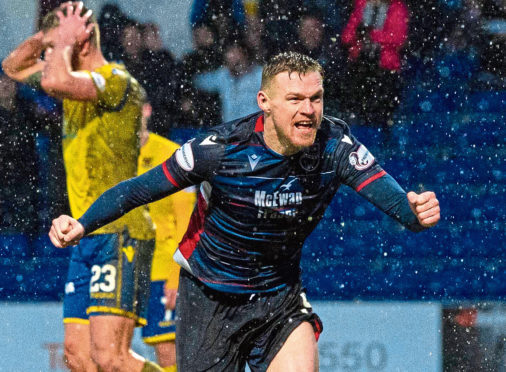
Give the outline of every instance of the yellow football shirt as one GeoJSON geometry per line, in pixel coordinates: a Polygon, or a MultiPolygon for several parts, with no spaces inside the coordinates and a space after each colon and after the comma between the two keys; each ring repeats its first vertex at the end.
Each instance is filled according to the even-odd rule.
{"type": "MultiPolygon", "coordinates": [[[[136,176],[139,147],[138,131],[140,131],[142,102],[142,87],[125,69],[123,65],[109,63],[89,73],[97,89],[97,101],[63,100],[63,155],[67,178],[67,184],[70,206],[73,217],[79,218],[102,193],[123,180],[136,176]]],[[[145,206],[134,210],[117,220],[97,230],[94,234],[122,232],[127,227],[131,237],[138,239],[150,239],[154,237],[153,227],[145,206]]]]}
{"type": "MultiPolygon", "coordinates": [[[[177,288],[178,284],[179,266],[173,261],[172,257],[187,228],[189,220],[195,204],[196,196],[193,188],[189,188],[178,192],[165,198],[148,205],[149,209],[150,215],[156,227],[156,231],[155,250],[152,263],[151,280],[167,280],[167,286],[170,288],[177,288]]],[[[141,147],[138,163],[138,173],[141,174],[160,164],[172,155],[179,146],[179,145],[163,137],[150,132],[148,140],[145,145],[141,147]]]]}

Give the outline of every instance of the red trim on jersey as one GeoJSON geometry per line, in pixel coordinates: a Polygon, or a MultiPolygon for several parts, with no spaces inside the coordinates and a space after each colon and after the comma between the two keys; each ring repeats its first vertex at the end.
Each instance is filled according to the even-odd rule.
{"type": "Polygon", "coordinates": [[[175,180],[171,175],[170,172],[167,167],[166,163],[165,161],[162,165],[162,170],[163,168],[164,173],[171,184],[178,188],[181,188],[175,180]]]}
{"type": "Polygon", "coordinates": [[[229,204],[240,207],[247,207],[247,205],[237,203],[231,202],[229,202],[229,204]]]}
{"type": "Polygon", "coordinates": [[[361,183],[356,189],[357,192],[361,191],[363,188],[369,184],[385,175],[386,175],[386,171],[382,170],[382,171],[370,177],[366,180],[361,183]]]}
{"type": "Polygon", "coordinates": [[[256,121],[255,128],[255,132],[263,132],[264,130],[264,117],[262,114],[261,117],[260,115],[256,121]]]}
{"type": "Polygon", "coordinates": [[[185,259],[189,258],[195,249],[196,246],[200,239],[201,234],[204,230],[204,222],[207,209],[207,203],[200,192],[197,199],[197,207],[194,211],[192,215],[186,232],[179,246],[179,250],[182,254],[185,259]]]}
{"type": "Polygon", "coordinates": [[[315,328],[316,326],[315,335],[316,341],[318,341],[320,336],[322,332],[322,325],[318,319],[315,319],[314,322],[315,328]]]}

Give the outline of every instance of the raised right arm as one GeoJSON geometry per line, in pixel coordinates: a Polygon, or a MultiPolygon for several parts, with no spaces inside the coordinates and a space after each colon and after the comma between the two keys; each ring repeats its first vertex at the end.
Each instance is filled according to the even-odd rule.
{"type": "Polygon", "coordinates": [[[117,219],[131,210],[139,206],[144,205],[163,198],[180,190],[181,189],[169,182],[163,169],[163,165],[159,165],[151,170],[137,177],[121,182],[103,193],[78,220],[83,226],[86,235],[101,227],[117,219]]]}
{"type": "Polygon", "coordinates": [[[69,245],[77,244],[82,237],[107,224],[117,219],[136,207],[146,204],[164,197],[179,190],[180,189],[168,181],[163,168],[165,164],[156,167],[140,176],[123,181],[103,193],[78,220],[66,215],[62,215],[52,221],[52,226],[48,236],[56,247],[63,248],[69,245]]]}
{"type": "Polygon", "coordinates": [[[24,41],[5,58],[2,62],[2,67],[5,73],[12,79],[19,82],[26,82],[30,83],[30,78],[35,75],[38,76],[38,83],[40,83],[40,76],[45,66],[45,62],[40,57],[44,48],[43,41],[43,32],[38,32],[24,41]]]}
{"type": "Polygon", "coordinates": [[[54,245],[61,248],[78,243],[83,236],[91,233],[95,230],[117,219],[136,207],[153,202],[192,185],[196,185],[205,180],[211,180],[220,163],[225,145],[217,135],[209,135],[205,134],[191,140],[178,149],[169,159],[160,165],[141,175],[122,182],[103,193],[77,221],[69,216],[63,215],[54,220],[49,235],[54,245]]]}

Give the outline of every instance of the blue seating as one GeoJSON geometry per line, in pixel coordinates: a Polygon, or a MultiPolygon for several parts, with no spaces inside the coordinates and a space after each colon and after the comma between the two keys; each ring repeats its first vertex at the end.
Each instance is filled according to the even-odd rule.
{"type": "Polygon", "coordinates": [[[50,257],[69,258],[71,254],[71,248],[67,248],[63,249],[57,248],[53,245],[47,235],[39,236],[33,241],[33,249],[35,257],[50,257]]]}
{"type": "Polygon", "coordinates": [[[29,238],[26,235],[17,233],[19,234],[0,234],[0,257],[12,257],[23,258],[28,259],[32,255],[29,238]]]}
{"type": "Polygon", "coordinates": [[[504,112],[504,108],[506,105],[506,91],[492,91],[490,92],[477,92],[470,95],[469,102],[469,108],[474,111],[481,112],[504,112]]]}
{"type": "Polygon", "coordinates": [[[21,286],[25,291],[32,294],[37,300],[61,300],[67,275],[69,260],[65,258],[35,258],[30,263],[21,286]]]}

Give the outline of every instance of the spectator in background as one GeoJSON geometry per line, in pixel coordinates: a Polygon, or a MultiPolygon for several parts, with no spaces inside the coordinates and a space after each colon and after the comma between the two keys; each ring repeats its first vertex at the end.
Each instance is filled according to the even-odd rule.
{"type": "Polygon", "coordinates": [[[203,25],[211,26],[216,29],[218,38],[216,39],[221,48],[229,42],[230,42],[237,30],[244,30],[245,24],[245,12],[242,0],[194,0],[191,8],[190,21],[192,28],[199,27],[203,25]]]}
{"type": "Polygon", "coordinates": [[[118,61],[122,59],[123,53],[121,45],[122,44],[117,41],[120,40],[123,29],[128,22],[128,18],[121,10],[117,4],[107,3],[102,7],[98,21],[101,32],[101,42],[105,58],[112,61],[118,61]]]}
{"type": "Polygon", "coordinates": [[[256,16],[248,16],[247,19],[245,36],[246,42],[251,51],[253,61],[258,64],[262,64],[265,62],[266,52],[262,42],[262,35],[264,31],[264,25],[259,18],[255,15],[256,16]]]}
{"type": "Polygon", "coordinates": [[[348,70],[349,78],[346,87],[347,94],[342,97],[345,108],[371,124],[379,125],[387,129],[392,123],[391,117],[399,102],[399,96],[401,92],[401,53],[407,39],[409,14],[406,4],[401,0],[355,0],[353,12],[342,34],[342,42],[348,49],[348,70]]]}
{"type": "Polygon", "coordinates": [[[292,49],[297,52],[307,55],[316,60],[321,64],[324,69],[325,77],[324,87],[327,101],[329,107],[334,108],[336,99],[339,95],[338,90],[339,85],[343,79],[343,69],[342,67],[345,63],[344,55],[340,49],[340,45],[331,41],[327,36],[323,15],[318,9],[314,9],[303,14],[299,20],[298,31],[298,39],[292,49]]]}
{"type": "Polygon", "coordinates": [[[120,40],[121,46],[123,51],[122,60],[127,70],[143,85],[142,77],[145,69],[149,69],[149,66],[144,66],[142,57],[143,47],[143,41],[142,26],[134,20],[129,20],[121,31],[120,40]]]}
{"type": "Polygon", "coordinates": [[[211,92],[215,92],[219,94],[222,107],[222,120],[225,122],[253,113],[259,110],[255,95],[261,83],[262,70],[261,66],[252,62],[251,52],[242,40],[239,39],[226,47],[224,55],[225,61],[225,66],[211,72],[197,75],[195,79],[195,86],[199,89],[211,92]]]}
{"type": "Polygon", "coordinates": [[[326,60],[324,43],[325,33],[324,24],[322,18],[315,13],[307,13],[302,15],[299,21],[298,30],[298,41],[295,48],[299,53],[307,55],[314,59],[318,60],[318,62],[325,64],[325,58],[326,60]]]}
{"type": "Polygon", "coordinates": [[[304,9],[303,0],[259,0],[258,10],[261,21],[264,25],[263,42],[267,55],[274,55],[287,50],[297,37],[297,23],[304,9]]]}
{"type": "Polygon", "coordinates": [[[26,118],[23,111],[18,107],[17,90],[16,83],[0,71],[0,159],[2,159],[2,171],[0,177],[1,186],[0,191],[0,232],[23,232],[31,235],[38,232],[32,228],[37,225],[36,196],[37,185],[36,180],[37,170],[34,138],[35,134],[30,122],[26,118]]]}
{"type": "Polygon", "coordinates": [[[222,64],[223,58],[217,43],[217,36],[216,32],[213,28],[206,25],[202,25],[193,29],[192,31],[194,51],[184,56],[179,67],[181,88],[180,97],[180,106],[176,122],[176,126],[202,127],[218,121],[220,116],[219,112],[220,108],[219,97],[217,93],[208,93],[196,90],[193,86],[193,80],[196,75],[218,69],[222,64]]]}
{"type": "Polygon", "coordinates": [[[435,51],[444,38],[447,32],[447,24],[450,23],[444,7],[440,0],[407,0],[407,5],[410,10],[409,54],[424,64],[430,64],[435,51]]]}
{"type": "Polygon", "coordinates": [[[179,96],[180,75],[176,61],[172,54],[168,49],[164,47],[160,34],[158,25],[152,23],[148,23],[141,26],[142,36],[142,49],[141,60],[144,68],[139,77],[140,80],[146,91],[154,111],[150,121],[150,127],[153,132],[167,136],[170,129],[168,123],[173,122],[179,102],[178,96],[179,96]]]}

